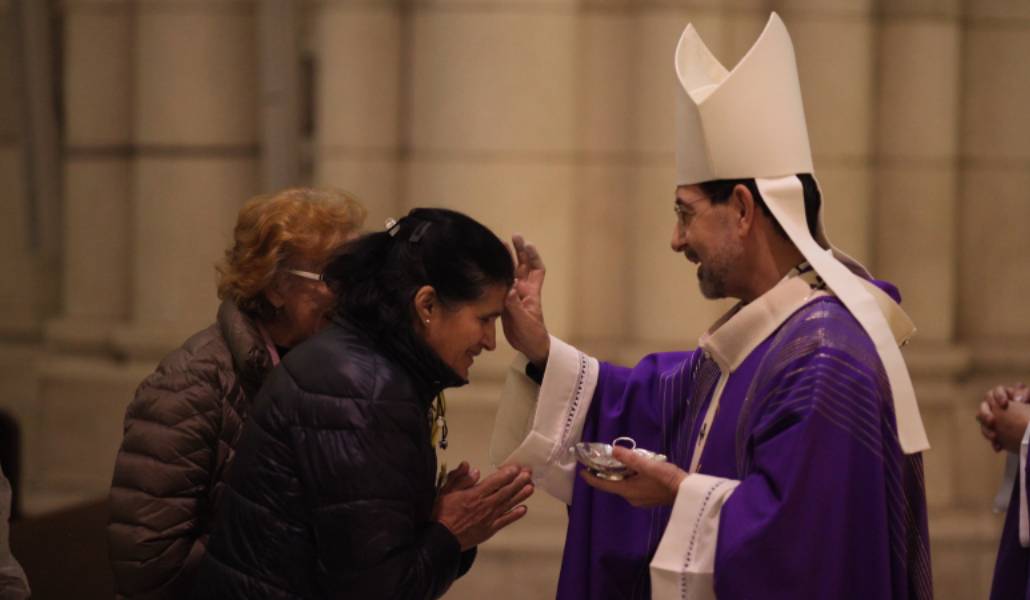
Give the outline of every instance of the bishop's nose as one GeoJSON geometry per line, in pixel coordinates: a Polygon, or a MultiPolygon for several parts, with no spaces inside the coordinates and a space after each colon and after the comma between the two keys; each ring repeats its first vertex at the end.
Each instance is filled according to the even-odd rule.
{"type": "Polygon", "coordinates": [[[670,243],[671,249],[676,252],[683,252],[687,248],[686,237],[686,232],[677,222],[673,227],[672,237],[670,243]]]}

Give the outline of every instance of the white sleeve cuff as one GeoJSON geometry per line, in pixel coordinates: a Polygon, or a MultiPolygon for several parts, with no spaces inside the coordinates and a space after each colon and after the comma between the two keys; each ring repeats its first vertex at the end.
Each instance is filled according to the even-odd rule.
{"type": "Polygon", "coordinates": [[[525,375],[526,358],[522,356],[517,357],[508,373],[496,419],[490,454],[493,464],[513,463],[532,468],[534,485],[566,503],[571,503],[576,463],[568,454],[568,448],[580,440],[587,412],[595,390],[599,373],[599,361],[552,336],[547,365],[542,383],[539,387],[525,375]]]}
{"type": "Polygon", "coordinates": [[[686,597],[695,600],[715,600],[714,575],[715,553],[722,506],[738,485],[740,481],[699,474],[690,474],[684,479],[679,488],[670,519],[650,566],[653,600],[672,600],[686,597]]]}

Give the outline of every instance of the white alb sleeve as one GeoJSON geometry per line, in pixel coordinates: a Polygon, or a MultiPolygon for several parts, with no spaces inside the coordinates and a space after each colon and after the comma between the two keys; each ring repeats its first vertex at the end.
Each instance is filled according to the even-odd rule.
{"type": "Polygon", "coordinates": [[[740,482],[701,474],[690,474],[684,479],[679,488],[670,519],[650,566],[652,593],[652,600],[678,600],[685,597],[694,600],[714,600],[714,569],[717,538],[722,507],[740,482]]]}
{"type": "Polygon", "coordinates": [[[509,370],[502,393],[490,447],[490,459],[495,465],[516,464],[532,468],[534,485],[567,504],[571,503],[575,471],[575,461],[567,450],[580,440],[585,419],[598,380],[599,364],[597,360],[552,336],[550,350],[542,384],[538,385],[525,374],[526,358],[519,354],[509,370]]]}

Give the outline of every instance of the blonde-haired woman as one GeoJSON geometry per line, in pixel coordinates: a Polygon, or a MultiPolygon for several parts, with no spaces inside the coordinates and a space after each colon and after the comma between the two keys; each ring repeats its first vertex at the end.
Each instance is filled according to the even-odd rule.
{"type": "Polygon", "coordinates": [[[222,482],[253,400],[270,370],[288,350],[325,326],[336,297],[319,275],[335,251],[357,234],[367,213],[357,201],[341,192],[309,189],[293,189],[249,201],[239,213],[233,243],[217,268],[220,305],[215,323],[196,334],[162,360],[155,372],[142,381],[126,412],[123,440],[116,461],[110,497],[111,516],[107,535],[119,598],[179,598],[191,587],[193,571],[205,550],[211,521],[221,495],[222,482]]]}

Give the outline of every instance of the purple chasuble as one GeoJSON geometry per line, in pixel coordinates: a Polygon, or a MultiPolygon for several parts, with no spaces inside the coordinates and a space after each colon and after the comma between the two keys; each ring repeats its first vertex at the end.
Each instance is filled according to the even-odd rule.
{"type": "MultiPolygon", "coordinates": [[[[1019,536],[1019,488],[1017,484],[1013,490],[1002,533],[994,574],[990,600],[1030,600],[1030,549],[1021,547],[1019,536]]],[[[1027,485],[1029,473],[1023,472],[1022,485],[1027,485]]]]}
{"type": "MultiPolygon", "coordinates": [[[[722,507],[714,573],[715,595],[722,600],[762,598],[915,599],[932,598],[925,500],[921,455],[904,456],[899,446],[889,385],[880,360],[869,337],[835,297],[822,297],[804,306],[751,352],[729,377],[699,465],[700,473],[742,481],[722,507]]],[[[718,365],[701,351],[648,355],[632,370],[603,363],[581,440],[606,442],[623,435],[632,436],[640,447],[665,453],[673,463],[688,470],[704,416],[721,373],[718,365]]],[[[636,509],[619,497],[594,490],[576,478],[558,590],[559,600],[650,599],[649,565],[668,522],[672,508],[636,509]]]]}

